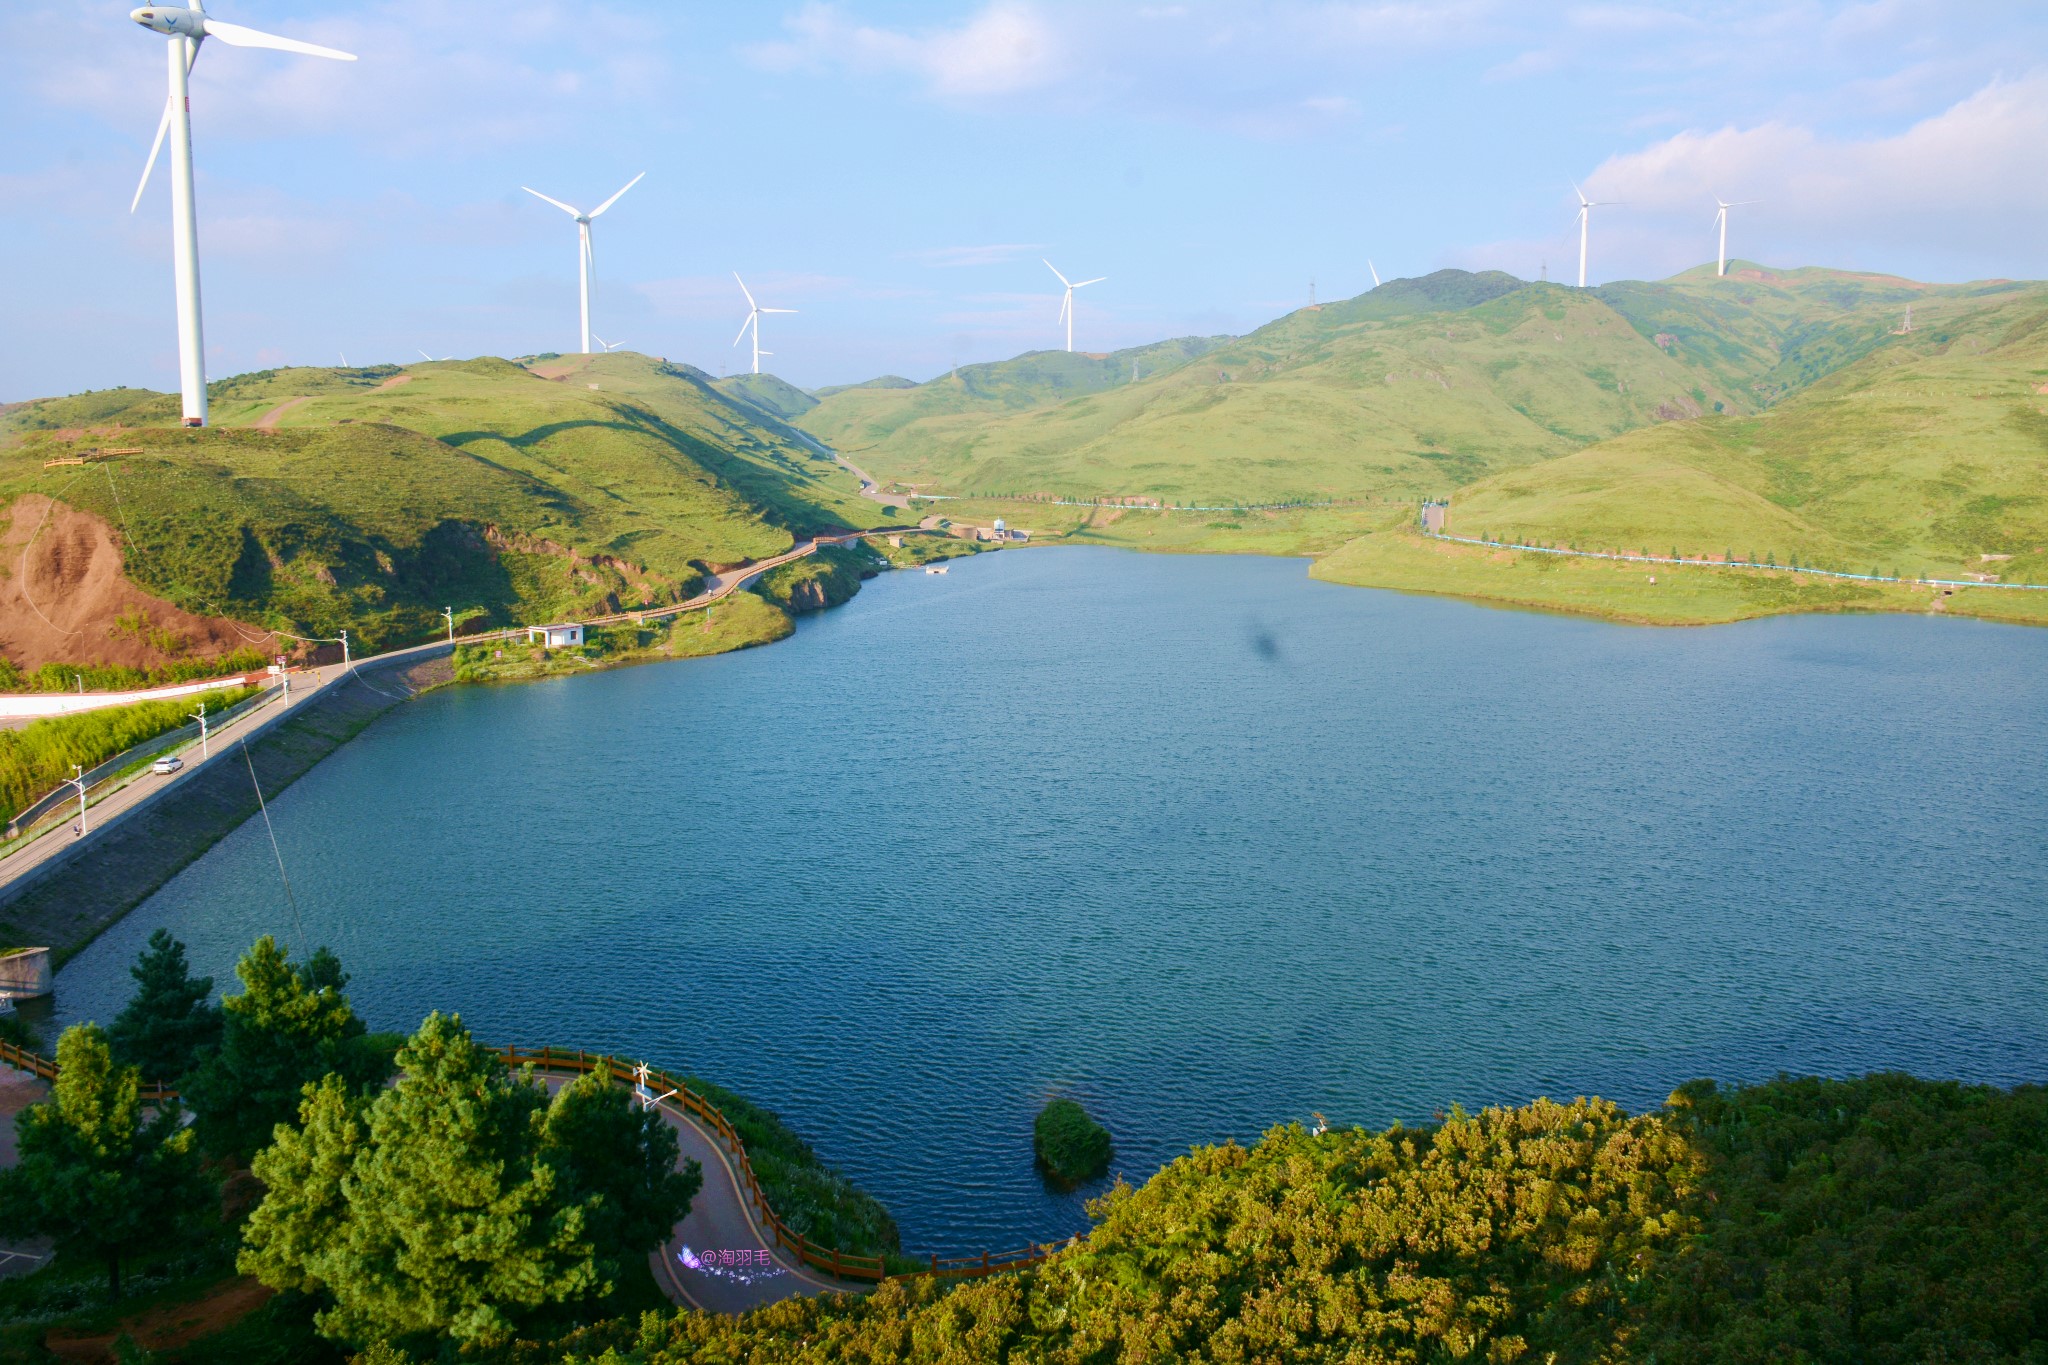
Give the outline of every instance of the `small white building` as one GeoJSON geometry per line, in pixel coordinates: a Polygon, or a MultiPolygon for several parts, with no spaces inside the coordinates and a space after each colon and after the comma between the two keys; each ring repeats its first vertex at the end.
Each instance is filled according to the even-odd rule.
{"type": "Polygon", "coordinates": [[[584,642],[584,629],[581,624],[565,623],[528,627],[528,640],[529,644],[537,642],[550,649],[581,646],[584,642]]]}

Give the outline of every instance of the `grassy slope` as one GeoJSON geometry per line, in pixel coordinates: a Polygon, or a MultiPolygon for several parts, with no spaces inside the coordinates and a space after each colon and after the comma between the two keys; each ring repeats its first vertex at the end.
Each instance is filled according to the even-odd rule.
{"type": "Polygon", "coordinates": [[[713,381],[713,386],[722,394],[751,404],[777,418],[785,421],[797,418],[817,405],[818,401],[813,395],[771,374],[738,374],[713,381]]]}
{"type": "Polygon", "coordinates": [[[295,369],[243,376],[213,385],[215,429],[201,433],[146,425],[82,443],[143,448],[106,466],[43,468],[44,459],[71,449],[36,429],[80,422],[163,421],[163,397],[133,392],[125,407],[97,394],[18,407],[0,418],[0,499],[39,490],[105,516],[121,533],[128,571],[142,586],[183,606],[324,636],[344,626],[370,648],[430,633],[443,605],[477,608],[495,622],[565,615],[618,602],[671,601],[695,588],[701,568],[779,553],[798,533],[874,522],[852,479],[781,424],[720,394],[697,372],[622,353],[555,360],[541,375],[494,359],[363,370],[295,369]],[[270,432],[248,428],[287,402],[302,398],[270,432]]]}
{"type": "MultiPolygon", "coordinates": [[[[1753,402],[1657,344],[1597,296],[1553,285],[1527,285],[1503,275],[1445,271],[1423,279],[1392,282],[1358,299],[1294,313],[1166,374],[1003,419],[929,418],[880,439],[866,455],[876,475],[925,481],[953,492],[1141,494],[1194,503],[1414,495],[1445,491],[1494,471],[1553,457],[1694,406],[1749,410],[1753,402]]],[[[836,395],[808,417],[805,425],[832,439],[822,419],[849,398],[836,395]]]]}
{"type": "MultiPolygon", "coordinates": [[[[1706,419],[1631,433],[1566,457],[1481,481],[1453,498],[1452,530],[1506,540],[1758,559],[1941,577],[1991,571],[2010,581],[2048,582],[2048,394],[2048,299],[2037,289],[1954,301],[1938,310],[1916,309],[1916,331],[1884,337],[1862,358],[1756,417],[1706,419]]],[[[1799,583],[1786,576],[1687,570],[1664,574],[1654,589],[1644,569],[1430,545],[1392,527],[1347,547],[1316,570],[1337,581],[1446,590],[1535,604],[1610,608],[1646,619],[1733,619],[1766,611],[1820,607],[1925,607],[1927,590],[1799,583]]],[[[2048,594],[1964,589],[1943,609],[2023,620],[2048,620],[2048,594]]]]}
{"type": "Polygon", "coordinates": [[[946,433],[973,432],[997,418],[1128,385],[1134,364],[1146,378],[1169,373],[1208,352],[1228,338],[1185,338],[1103,355],[1060,351],[1031,352],[1008,361],[966,366],[921,386],[888,379],[821,392],[822,402],[799,419],[802,426],[861,464],[864,453],[882,451],[891,476],[909,476],[895,452],[951,439],[946,433]]]}

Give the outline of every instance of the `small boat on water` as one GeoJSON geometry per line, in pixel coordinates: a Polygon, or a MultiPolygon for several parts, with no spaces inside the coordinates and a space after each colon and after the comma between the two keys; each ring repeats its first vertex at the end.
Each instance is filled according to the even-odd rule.
{"type": "Polygon", "coordinates": [[[928,574],[942,575],[949,573],[949,567],[941,565],[926,565],[924,571],[928,574]]]}

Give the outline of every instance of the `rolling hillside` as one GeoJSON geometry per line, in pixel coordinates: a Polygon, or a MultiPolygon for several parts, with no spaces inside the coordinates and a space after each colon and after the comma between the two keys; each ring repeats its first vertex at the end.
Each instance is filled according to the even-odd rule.
{"type": "MultiPolygon", "coordinates": [[[[1157,497],[1173,503],[1419,497],[1575,451],[1635,429],[1717,413],[1751,414],[1883,345],[1912,301],[1923,330],[1990,301],[2041,295],[2035,285],[1926,286],[1895,279],[1810,270],[1777,274],[1740,263],[1727,280],[1699,270],[1657,284],[1627,283],[1586,291],[1458,270],[1389,283],[1355,299],[1292,313],[1242,338],[1201,348],[1200,360],[1131,381],[1127,364],[1092,393],[1066,399],[1026,388],[1028,403],[967,402],[949,376],[909,390],[834,392],[800,421],[880,477],[948,493],[1157,497]]],[[[979,370],[1024,368],[1036,355],[979,370]]]]}
{"type": "MultiPolygon", "coordinates": [[[[707,569],[775,554],[809,532],[874,523],[853,479],[778,420],[720,393],[702,373],[627,353],[553,358],[529,368],[495,358],[356,370],[294,369],[239,376],[212,386],[215,428],[191,432],[171,426],[176,399],[130,390],[18,405],[0,416],[0,494],[25,564],[56,556],[43,596],[86,611],[83,620],[60,619],[64,648],[90,662],[114,624],[94,618],[87,584],[117,578],[146,598],[119,598],[127,615],[282,628],[306,636],[349,630],[366,650],[430,634],[449,605],[471,620],[522,621],[689,596],[707,569]],[[96,557],[57,554],[44,518],[49,502],[78,514],[84,545],[100,525],[108,534],[96,557]],[[90,463],[64,463],[99,448],[136,452],[90,463]]],[[[196,626],[163,637],[201,649],[196,626]]],[[[0,647],[9,644],[11,622],[0,618],[0,647]]]]}
{"type": "MultiPolygon", "coordinates": [[[[1865,354],[1757,415],[1716,417],[1634,431],[1567,456],[1479,481],[1452,496],[1450,531],[1513,542],[1791,563],[1855,572],[2048,583],[2048,291],[2032,286],[1950,297],[1917,312],[1912,333],[1886,333],[1865,354]]],[[[1928,590],[1800,583],[1783,576],[1680,571],[1653,589],[1644,570],[1424,543],[1403,527],[1360,537],[1317,566],[1317,576],[1361,584],[1442,590],[1534,604],[1596,606],[1622,588],[1645,619],[1732,619],[1783,604],[1883,607],[1904,596],[1925,608],[1928,590]]],[[[1966,589],[1941,607],[2018,620],[2048,620],[2048,593],[1966,589]]]]}
{"type": "Polygon", "coordinates": [[[965,366],[922,385],[888,376],[865,384],[818,391],[819,404],[797,419],[804,428],[861,463],[863,454],[882,453],[890,477],[905,477],[896,457],[900,450],[960,440],[1009,415],[1042,408],[1129,385],[1134,371],[1142,378],[1169,374],[1223,344],[1228,338],[1186,338],[1105,354],[1058,351],[1031,352],[1007,361],[965,366]]]}

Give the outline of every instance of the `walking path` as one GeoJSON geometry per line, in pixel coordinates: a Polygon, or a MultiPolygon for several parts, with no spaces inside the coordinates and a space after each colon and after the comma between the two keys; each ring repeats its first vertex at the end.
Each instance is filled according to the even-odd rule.
{"type": "Polygon", "coordinates": [[[1430,539],[1494,549],[1506,549],[1568,557],[1677,566],[1756,569],[1854,581],[1971,588],[1997,588],[2048,591],[2048,585],[1977,579],[1955,580],[1923,577],[1917,578],[1833,571],[1803,566],[1767,564],[1753,561],[1638,555],[1621,552],[1593,552],[1453,535],[1424,528],[1420,532],[1430,539]]]}
{"type": "MultiPolygon", "coordinates": [[[[669,1098],[656,1107],[679,1140],[679,1168],[692,1159],[700,1165],[703,1183],[688,1212],[662,1247],[650,1254],[650,1266],[660,1287],[678,1304],[713,1312],[736,1314],[799,1294],[855,1292],[856,1286],[832,1283],[787,1256],[755,1219],[739,1175],[723,1141],[669,1098]]],[[[541,1076],[551,1093],[574,1078],[574,1073],[549,1072],[541,1076]]]]}

